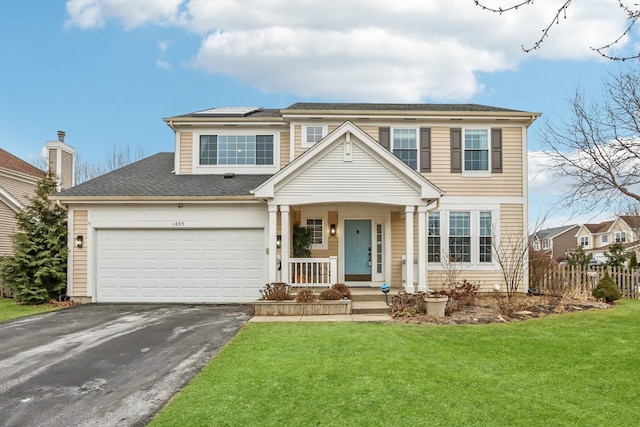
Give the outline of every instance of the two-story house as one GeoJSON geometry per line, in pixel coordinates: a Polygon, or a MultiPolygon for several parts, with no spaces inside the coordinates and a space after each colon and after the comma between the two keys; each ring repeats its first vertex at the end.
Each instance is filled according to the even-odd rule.
{"type": "Polygon", "coordinates": [[[175,152],[157,154],[57,194],[58,200],[69,208],[69,295],[77,301],[246,302],[256,300],[264,283],[278,281],[301,285],[325,285],[342,281],[351,286],[378,286],[387,282],[396,290],[420,291],[441,286],[449,270],[456,269],[459,280],[467,279],[490,288],[504,281],[498,257],[510,252],[503,244],[526,241],[527,185],[527,129],[540,114],[472,104],[359,104],[297,103],[283,109],[228,107],[211,109],[163,119],[175,134],[175,152]],[[313,231],[312,259],[296,259],[292,251],[292,228],[297,223],[313,231]]]}
{"type": "Polygon", "coordinates": [[[578,230],[576,234],[576,247],[581,247],[586,253],[592,254],[594,260],[606,262],[606,254],[609,250],[611,245],[617,243],[621,244],[626,248],[635,247],[640,239],[640,216],[632,215],[620,216],[612,220],[594,224],[583,224],[578,230]]]}
{"type": "Polygon", "coordinates": [[[549,255],[550,258],[559,261],[566,259],[566,251],[576,249],[576,233],[580,227],[577,225],[568,225],[540,230],[533,234],[531,238],[532,246],[535,251],[541,251],[549,255]]]}

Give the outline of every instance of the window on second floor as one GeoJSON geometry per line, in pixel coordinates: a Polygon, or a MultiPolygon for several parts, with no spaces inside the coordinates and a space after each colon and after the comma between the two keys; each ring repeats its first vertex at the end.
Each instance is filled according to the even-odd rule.
{"type": "Polygon", "coordinates": [[[602,245],[605,245],[609,243],[609,235],[607,234],[605,234],[601,236],[601,241],[602,245]]]}
{"type": "Polygon", "coordinates": [[[302,148],[308,148],[314,145],[322,139],[327,133],[327,126],[323,125],[303,125],[302,148]]]}
{"type": "Polygon", "coordinates": [[[550,248],[550,243],[549,239],[546,239],[542,240],[542,249],[545,250],[549,250],[550,248]]]}
{"type": "Polygon", "coordinates": [[[489,171],[489,131],[486,129],[464,129],[464,160],[463,165],[464,171],[489,171]]]}
{"type": "Polygon", "coordinates": [[[540,241],[536,240],[533,243],[533,249],[537,251],[540,250],[540,241]]]}
{"type": "Polygon", "coordinates": [[[615,243],[625,243],[627,240],[626,231],[619,231],[615,232],[615,243]]]}
{"type": "Polygon", "coordinates": [[[589,237],[587,236],[583,236],[581,237],[580,238],[580,246],[584,248],[589,246],[589,237]]]}
{"type": "Polygon", "coordinates": [[[200,135],[199,160],[199,165],[274,165],[274,135],[200,135]]]}
{"type": "Polygon", "coordinates": [[[405,163],[414,169],[418,168],[417,132],[415,128],[392,128],[392,142],[391,151],[405,163]]]}

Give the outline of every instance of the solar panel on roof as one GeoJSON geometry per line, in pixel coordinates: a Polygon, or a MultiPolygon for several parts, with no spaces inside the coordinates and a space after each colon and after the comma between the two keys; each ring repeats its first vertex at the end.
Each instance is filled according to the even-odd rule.
{"type": "Polygon", "coordinates": [[[238,117],[243,117],[254,112],[261,110],[261,107],[219,107],[200,111],[192,114],[197,115],[206,116],[215,116],[238,117]]]}

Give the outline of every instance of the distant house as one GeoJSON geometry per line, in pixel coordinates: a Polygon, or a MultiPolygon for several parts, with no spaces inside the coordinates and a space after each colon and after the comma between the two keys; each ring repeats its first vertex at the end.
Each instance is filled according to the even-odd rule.
{"type": "MultiPolygon", "coordinates": [[[[0,148],[0,259],[12,252],[12,236],[15,232],[17,224],[15,216],[29,203],[29,199],[34,195],[37,181],[45,176],[45,172],[10,153],[0,148]]],[[[64,143],[64,132],[58,132],[58,141],[47,142],[48,162],[50,170],[59,171],[60,185],[61,190],[73,186],[74,149],[64,143]]]]}
{"type": "Polygon", "coordinates": [[[606,261],[606,254],[609,250],[612,244],[620,243],[627,249],[638,246],[640,238],[640,216],[620,216],[613,220],[595,224],[583,224],[576,233],[576,247],[582,247],[585,252],[593,255],[593,259],[601,261],[606,261]]]}
{"type": "MultiPolygon", "coordinates": [[[[163,119],[174,132],[175,151],[152,156],[59,193],[56,198],[69,208],[69,237],[78,241],[70,247],[68,294],[75,301],[88,302],[250,302],[260,297],[259,290],[268,282],[281,281],[300,286],[324,286],[341,281],[351,286],[380,287],[384,282],[399,290],[414,292],[437,287],[452,268],[460,272],[458,278],[483,283],[488,290],[504,281],[496,247],[526,238],[527,178],[526,174],[527,130],[540,114],[472,104],[347,104],[297,103],[281,110],[246,107],[219,107],[163,119]],[[296,258],[293,253],[293,229],[296,222],[313,231],[311,258],[296,258]]],[[[527,279],[524,275],[520,282],[526,292],[527,279]]]]}
{"type": "Polygon", "coordinates": [[[537,251],[541,251],[548,254],[550,258],[559,261],[566,259],[566,251],[576,248],[576,233],[580,226],[578,225],[569,225],[565,226],[545,229],[537,232],[532,236],[532,241],[533,249],[537,251]]]}

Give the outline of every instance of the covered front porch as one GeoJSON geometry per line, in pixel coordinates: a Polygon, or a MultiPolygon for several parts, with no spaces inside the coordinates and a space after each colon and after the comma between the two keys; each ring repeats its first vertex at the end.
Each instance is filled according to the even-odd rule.
{"type": "Polygon", "coordinates": [[[269,205],[269,280],[288,283],[293,286],[323,287],[338,283],[345,283],[351,287],[378,287],[385,283],[390,284],[393,288],[410,292],[427,290],[427,221],[428,211],[436,207],[437,203],[420,205],[400,206],[363,203],[357,205],[343,204],[291,205],[269,205]],[[310,259],[293,257],[293,227],[294,223],[313,228],[315,238],[310,259]],[[403,275],[403,265],[413,265],[415,259],[417,270],[407,269],[403,275]]]}

